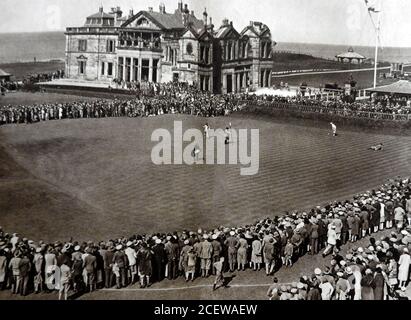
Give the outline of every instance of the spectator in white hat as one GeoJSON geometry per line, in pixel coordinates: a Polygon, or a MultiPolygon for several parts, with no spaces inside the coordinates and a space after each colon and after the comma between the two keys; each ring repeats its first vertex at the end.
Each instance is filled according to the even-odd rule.
{"type": "Polygon", "coordinates": [[[127,271],[128,278],[128,282],[132,284],[134,284],[137,280],[137,262],[136,257],[137,259],[137,254],[133,246],[133,242],[132,241],[128,241],[126,245],[126,249],[124,251],[127,257],[128,263],[128,273],[127,271]]]}
{"type": "Polygon", "coordinates": [[[331,253],[333,251],[337,244],[337,235],[335,229],[336,231],[336,226],[332,224],[330,224],[329,229],[327,235],[327,246],[322,255],[324,257],[331,253]]]}
{"type": "Polygon", "coordinates": [[[398,273],[399,286],[403,289],[408,281],[409,279],[409,273],[411,261],[411,258],[409,252],[407,248],[404,248],[403,251],[402,255],[400,257],[398,264],[399,264],[398,273]]]}

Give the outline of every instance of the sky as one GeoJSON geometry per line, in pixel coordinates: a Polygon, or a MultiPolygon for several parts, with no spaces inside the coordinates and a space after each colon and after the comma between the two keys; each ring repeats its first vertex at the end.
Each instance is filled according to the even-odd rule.
{"type": "MultiPolygon", "coordinates": [[[[375,30],[368,13],[364,0],[186,0],[190,10],[194,10],[197,17],[202,17],[205,6],[215,25],[218,28],[225,17],[233,21],[235,28],[240,31],[251,21],[261,21],[269,26],[274,40],[278,42],[299,42],[373,46],[375,45],[375,30]]],[[[0,21],[0,32],[31,32],[63,30],[67,27],[80,26],[84,24],[85,17],[96,12],[101,4],[107,13],[112,6],[120,6],[126,15],[132,9],[136,12],[152,7],[157,11],[161,1],[165,4],[167,12],[173,12],[177,7],[178,0],[5,0],[1,0],[0,21]]],[[[409,13],[411,12],[411,0],[369,0],[369,3],[374,4],[382,10],[381,19],[381,45],[388,47],[411,47],[411,21],[409,13]]]]}

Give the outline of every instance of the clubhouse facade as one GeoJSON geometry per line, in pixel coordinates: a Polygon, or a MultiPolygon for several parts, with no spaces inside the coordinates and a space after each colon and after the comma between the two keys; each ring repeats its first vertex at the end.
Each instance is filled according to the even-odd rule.
{"type": "Polygon", "coordinates": [[[226,93],[243,92],[271,86],[271,76],[273,65],[272,51],[275,45],[269,28],[261,22],[252,22],[240,32],[235,29],[231,21],[224,19],[220,28],[215,29],[212,21],[205,9],[201,20],[180,1],[178,7],[173,13],[168,13],[164,4],[159,5],[159,11],[155,12],[152,7],[135,14],[131,11],[125,16],[119,7],[113,8],[106,14],[101,6],[99,12],[88,17],[83,27],[70,27],[66,29],[66,77],[83,81],[110,83],[114,80],[125,82],[141,82],[164,83],[173,81],[186,82],[197,85],[201,90],[217,93],[226,93]]]}

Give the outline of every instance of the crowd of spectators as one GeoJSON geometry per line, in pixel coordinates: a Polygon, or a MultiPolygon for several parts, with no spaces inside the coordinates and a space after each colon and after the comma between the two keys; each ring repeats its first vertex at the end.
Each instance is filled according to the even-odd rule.
{"type": "Polygon", "coordinates": [[[351,113],[362,112],[368,112],[390,114],[411,114],[411,99],[403,97],[382,96],[370,98],[367,100],[362,100],[354,102],[345,102],[340,94],[334,98],[326,97],[320,94],[316,96],[304,97],[300,95],[293,97],[265,96],[248,95],[243,97],[245,100],[252,101],[260,105],[266,106],[268,107],[274,103],[279,103],[300,106],[309,106],[323,108],[332,111],[346,111],[351,113]]]}
{"type": "Polygon", "coordinates": [[[120,289],[139,282],[142,288],[149,287],[152,283],[182,277],[187,281],[194,281],[199,277],[208,277],[215,272],[219,262],[223,272],[241,271],[249,268],[256,271],[263,269],[268,277],[283,267],[291,267],[303,255],[332,255],[331,266],[323,270],[317,269],[312,277],[302,277],[297,285],[286,286],[274,285],[269,294],[272,299],[286,300],[291,299],[382,299],[399,288],[404,289],[409,280],[410,259],[408,252],[411,248],[411,179],[394,178],[375,190],[354,196],[352,200],[332,203],[314,208],[306,212],[293,212],[260,220],[254,224],[231,228],[221,226],[213,230],[182,231],[165,234],[144,234],[101,242],[58,241],[54,243],[36,242],[22,237],[17,233],[9,234],[0,229],[0,289],[23,295],[45,291],[59,291],[59,298],[67,298],[68,292],[77,294],[115,286],[120,289]],[[391,234],[378,240],[369,237],[370,246],[351,251],[344,257],[339,255],[341,245],[374,235],[386,229],[393,229],[391,234]]]}
{"type": "Polygon", "coordinates": [[[44,82],[51,81],[57,79],[64,78],[65,73],[64,70],[57,70],[53,72],[26,75],[21,81],[14,80],[4,81],[6,80],[0,82],[0,91],[3,96],[7,91],[26,90],[34,90],[34,84],[40,82],[44,82]]]}
{"type": "Polygon", "coordinates": [[[181,94],[177,92],[162,96],[107,100],[101,99],[90,101],[83,101],[64,103],[56,103],[38,104],[30,106],[6,106],[0,107],[0,125],[22,123],[33,123],[42,121],[68,119],[87,118],[122,117],[135,117],[154,116],[166,114],[187,114],[208,117],[224,116],[241,109],[241,105],[233,95],[214,95],[193,91],[195,92],[181,94]]]}

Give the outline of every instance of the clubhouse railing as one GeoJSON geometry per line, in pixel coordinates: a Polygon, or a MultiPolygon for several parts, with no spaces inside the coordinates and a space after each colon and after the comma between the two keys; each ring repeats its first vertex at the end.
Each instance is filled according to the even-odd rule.
{"type": "Polygon", "coordinates": [[[358,111],[324,107],[325,106],[313,105],[306,105],[294,103],[266,102],[260,103],[262,102],[256,101],[245,100],[240,103],[248,107],[263,107],[280,110],[287,111],[306,113],[311,113],[329,115],[334,115],[345,118],[356,118],[377,120],[394,121],[407,121],[411,120],[411,114],[400,114],[382,113],[376,112],[358,111]]]}

